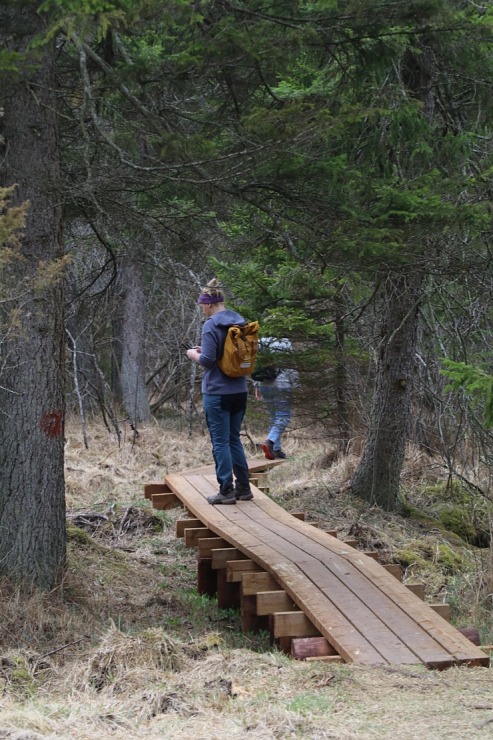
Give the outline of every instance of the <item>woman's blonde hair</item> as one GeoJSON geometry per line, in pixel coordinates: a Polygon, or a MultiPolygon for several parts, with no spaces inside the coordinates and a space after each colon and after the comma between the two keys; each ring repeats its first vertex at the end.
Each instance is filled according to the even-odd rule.
{"type": "Polygon", "coordinates": [[[214,278],[208,282],[206,286],[202,288],[199,298],[199,303],[201,296],[206,296],[212,298],[214,303],[222,303],[224,300],[224,293],[222,287],[217,279],[214,278]]]}

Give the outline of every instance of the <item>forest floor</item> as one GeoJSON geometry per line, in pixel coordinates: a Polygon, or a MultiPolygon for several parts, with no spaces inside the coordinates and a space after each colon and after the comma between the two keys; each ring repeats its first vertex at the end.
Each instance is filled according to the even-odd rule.
{"type": "MultiPolygon", "coordinates": [[[[493,676],[490,668],[453,668],[440,672],[418,666],[373,668],[292,660],[269,645],[268,635],[242,634],[238,612],[218,610],[216,601],[196,594],[196,552],[175,537],[175,521],[184,511],[156,512],[143,497],[143,484],[161,479],[167,473],[211,462],[210,442],[200,427],[189,436],[187,423],[171,418],[143,429],[136,438],[129,430],[120,441],[99,422],[87,429],[87,450],[77,420],[68,425],[66,455],[69,567],[63,586],[54,594],[21,593],[7,583],[0,583],[0,739],[32,740],[58,738],[84,740],[150,738],[211,740],[309,738],[463,739],[493,737],[493,676]]],[[[402,517],[375,509],[354,498],[345,487],[357,459],[349,455],[339,458],[323,439],[304,439],[293,432],[287,439],[288,460],[270,473],[270,495],[288,510],[305,510],[308,519],[358,540],[361,549],[379,549],[381,562],[402,562],[405,582],[425,582],[428,600],[451,603],[453,622],[458,626],[478,626],[483,644],[493,643],[489,581],[489,550],[470,546],[441,527],[433,516],[402,517]]],[[[409,454],[403,479],[412,506],[421,509],[433,499],[429,491],[440,489],[440,466],[415,451],[409,454]]],[[[256,450],[249,434],[244,443],[250,455],[256,450]]]]}

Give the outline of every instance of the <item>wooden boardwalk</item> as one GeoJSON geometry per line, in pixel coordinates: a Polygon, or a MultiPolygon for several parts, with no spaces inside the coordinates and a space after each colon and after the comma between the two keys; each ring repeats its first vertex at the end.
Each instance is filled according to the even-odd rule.
{"type": "MultiPolygon", "coordinates": [[[[159,510],[181,504],[189,511],[188,518],[177,521],[177,535],[184,537],[186,545],[198,547],[198,588],[201,593],[217,593],[220,606],[238,606],[241,610],[243,630],[270,629],[271,638],[290,651],[296,638],[317,638],[317,654],[323,653],[327,659],[368,665],[391,664],[423,664],[431,668],[444,668],[454,665],[489,665],[489,657],[456,629],[433,608],[399,581],[388,567],[380,565],[375,559],[285,511],[258,488],[253,485],[254,499],[234,506],[210,506],[206,497],[218,491],[213,468],[205,467],[191,471],[167,475],[162,483],[148,484],[144,493],[159,510]]],[[[249,461],[250,477],[262,476],[271,464],[264,460],[249,461]]]]}

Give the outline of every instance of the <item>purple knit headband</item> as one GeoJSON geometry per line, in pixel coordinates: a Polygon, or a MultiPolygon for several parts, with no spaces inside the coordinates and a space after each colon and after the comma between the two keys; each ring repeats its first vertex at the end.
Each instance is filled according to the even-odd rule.
{"type": "Polygon", "coordinates": [[[201,293],[198,299],[198,304],[205,305],[210,305],[224,302],[224,296],[221,294],[213,295],[201,293]]]}

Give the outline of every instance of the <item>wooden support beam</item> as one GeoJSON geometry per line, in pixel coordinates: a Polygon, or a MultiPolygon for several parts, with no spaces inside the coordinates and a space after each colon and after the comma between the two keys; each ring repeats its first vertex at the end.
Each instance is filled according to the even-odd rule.
{"type": "MultiPolygon", "coordinates": [[[[471,626],[473,627],[469,627],[457,628],[459,632],[469,639],[472,643],[478,646],[481,646],[481,640],[478,628],[471,626]]],[[[485,648],[480,648],[483,649],[485,648]]]]}
{"type": "Polygon", "coordinates": [[[402,566],[399,564],[387,564],[381,566],[399,580],[402,580],[402,566]]]}
{"type": "Polygon", "coordinates": [[[425,596],[425,585],[423,584],[405,584],[407,589],[413,593],[421,599],[424,600],[425,596]]]}
{"type": "Polygon", "coordinates": [[[361,555],[362,554],[375,560],[378,560],[379,554],[378,552],[374,551],[361,551],[361,555]]]}
{"type": "Polygon", "coordinates": [[[305,512],[299,511],[295,511],[297,512],[290,512],[292,516],[302,521],[305,521],[305,512]]]}
{"type": "Polygon", "coordinates": [[[204,527],[204,524],[199,519],[193,518],[187,519],[176,520],[176,537],[184,537],[184,530],[188,528],[197,528],[204,527]]]}
{"type": "Polygon", "coordinates": [[[279,650],[280,651],[289,656],[290,656],[291,652],[292,637],[282,637],[275,640],[272,636],[273,635],[273,631],[272,614],[269,617],[269,629],[271,636],[272,641],[276,644],[279,650]]]}
{"type": "Polygon", "coordinates": [[[303,660],[313,657],[320,657],[337,655],[337,651],[329,644],[325,637],[316,637],[293,638],[291,642],[291,655],[294,659],[303,660]]]}
{"type": "Polygon", "coordinates": [[[257,633],[263,630],[269,629],[269,616],[257,616],[256,605],[256,595],[246,595],[241,593],[240,601],[241,617],[241,627],[243,632],[250,632],[257,633]]]}
{"type": "Polygon", "coordinates": [[[275,612],[281,612],[296,611],[300,609],[286,592],[282,590],[277,590],[275,591],[266,591],[257,593],[256,597],[257,613],[259,615],[265,615],[272,614],[275,612]]]}
{"type": "Polygon", "coordinates": [[[254,595],[261,591],[271,591],[279,589],[279,585],[272,575],[267,572],[246,572],[242,574],[241,586],[243,595],[254,595]]]}
{"type": "Polygon", "coordinates": [[[269,492],[269,474],[265,472],[260,472],[255,474],[255,478],[256,480],[254,484],[260,490],[264,492],[269,492]]]}
{"type": "Polygon", "coordinates": [[[344,544],[353,548],[356,548],[358,544],[358,541],[355,539],[349,539],[347,540],[343,540],[343,542],[344,544]]]}
{"type": "Polygon", "coordinates": [[[278,612],[273,614],[273,634],[274,638],[285,637],[300,637],[321,636],[319,631],[302,611],[294,611],[289,612],[278,612]]]}
{"type": "Polygon", "coordinates": [[[268,481],[269,472],[258,472],[257,474],[256,472],[256,477],[259,483],[261,484],[268,481]]]}
{"type": "Polygon", "coordinates": [[[242,578],[242,573],[255,571],[258,572],[264,571],[262,567],[250,559],[239,559],[237,560],[228,560],[226,564],[227,578],[228,582],[241,582],[242,578]]]}
{"type": "Polygon", "coordinates": [[[430,607],[444,619],[447,621],[450,621],[451,615],[451,608],[449,604],[440,603],[438,604],[429,604],[430,607]]]}
{"type": "Polygon", "coordinates": [[[212,596],[216,594],[217,588],[217,582],[216,571],[212,570],[211,563],[211,558],[199,557],[198,559],[197,574],[197,590],[200,595],[207,595],[212,596]]]}
{"type": "Polygon", "coordinates": [[[327,534],[335,538],[338,538],[338,531],[336,530],[324,530],[326,534],[327,534]]]}
{"type": "Polygon", "coordinates": [[[153,508],[160,510],[166,510],[176,508],[183,505],[178,497],[173,493],[156,493],[151,495],[151,500],[153,508]]]}
{"type": "Polygon", "coordinates": [[[229,543],[222,538],[214,536],[216,537],[205,538],[199,539],[198,543],[199,551],[201,557],[211,557],[212,550],[220,548],[228,547],[229,543]]]}
{"type": "Polygon", "coordinates": [[[188,528],[184,530],[184,542],[186,547],[194,547],[198,546],[199,539],[211,538],[216,537],[215,533],[207,528],[202,527],[200,528],[188,528]]]}
{"type": "Polygon", "coordinates": [[[217,570],[223,568],[225,569],[228,561],[232,561],[236,559],[241,559],[245,556],[236,548],[227,547],[225,548],[220,548],[212,550],[211,556],[212,560],[212,569],[217,570]]]}
{"type": "Polygon", "coordinates": [[[168,485],[163,482],[152,482],[144,485],[144,497],[150,500],[154,494],[163,493],[170,493],[171,491],[168,485]]]}
{"type": "Polygon", "coordinates": [[[217,573],[217,600],[219,609],[236,608],[240,607],[240,583],[228,583],[226,576],[226,568],[223,568],[216,571],[217,573]]]}

